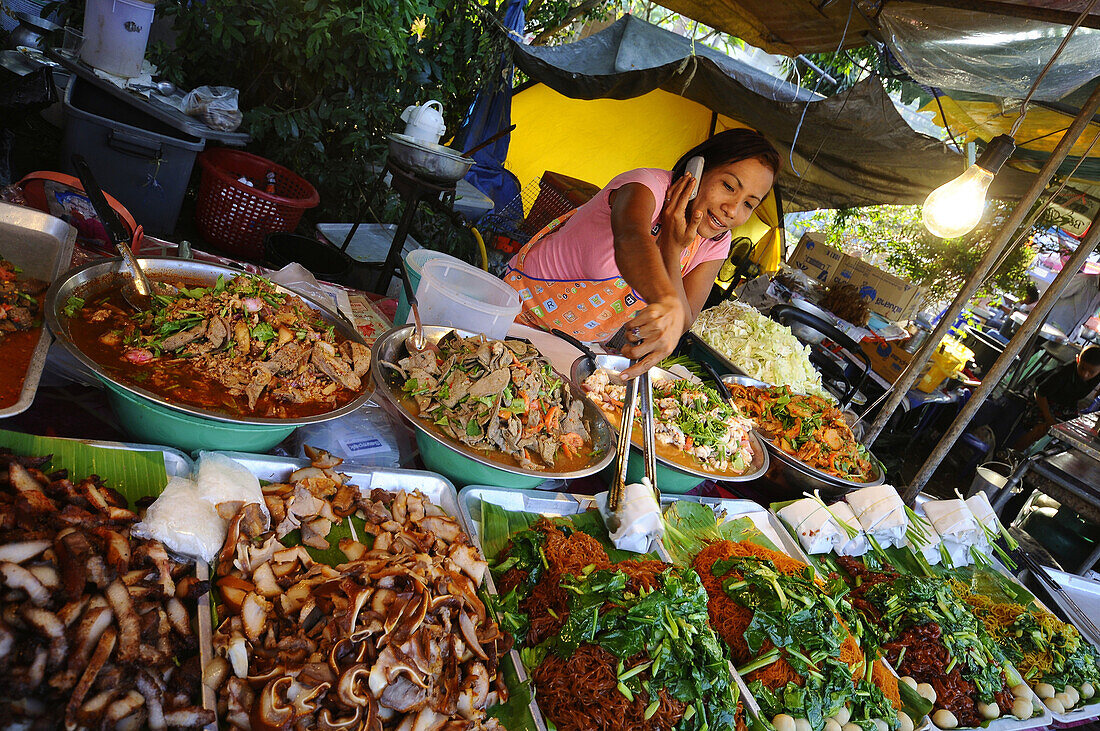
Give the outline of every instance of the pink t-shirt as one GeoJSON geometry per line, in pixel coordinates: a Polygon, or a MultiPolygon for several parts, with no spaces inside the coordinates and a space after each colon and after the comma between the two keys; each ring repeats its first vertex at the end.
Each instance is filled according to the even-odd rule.
{"type": "MultiPolygon", "coordinates": [[[[564,281],[579,280],[587,281],[612,279],[621,276],[615,261],[613,234],[610,219],[611,209],[609,198],[612,192],[628,183],[641,183],[650,189],[656,202],[653,224],[658,222],[666,191],[671,183],[671,172],[666,170],[642,168],[626,172],[616,177],[594,197],[578,209],[561,228],[534,244],[526,256],[522,270],[527,276],[543,279],[564,281]]],[[[717,240],[705,239],[685,268],[685,274],[703,262],[725,259],[729,254],[731,237],[728,232],[717,240]]],[[[516,267],[516,257],[509,264],[516,267]]]]}

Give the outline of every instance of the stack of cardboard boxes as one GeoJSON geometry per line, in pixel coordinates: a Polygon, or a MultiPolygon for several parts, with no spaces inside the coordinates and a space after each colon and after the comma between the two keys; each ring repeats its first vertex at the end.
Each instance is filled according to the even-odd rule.
{"type": "MultiPolygon", "coordinates": [[[[806,233],[787,261],[788,265],[798,269],[822,284],[838,281],[848,282],[856,286],[872,311],[891,321],[906,321],[918,312],[926,295],[923,289],[824,243],[824,233],[806,233]]],[[[869,358],[874,371],[892,383],[896,381],[913,356],[899,347],[897,343],[869,339],[863,341],[862,348],[869,358]]]]}

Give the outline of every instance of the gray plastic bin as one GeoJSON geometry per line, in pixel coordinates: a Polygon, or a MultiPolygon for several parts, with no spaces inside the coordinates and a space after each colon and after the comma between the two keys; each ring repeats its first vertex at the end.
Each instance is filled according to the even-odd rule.
{"type": "Polygon", "coordinates": [[[205,140],[182,132],[128,104],[123,103],[80,78],[74,77],[67,88],[63,102],[65,129],[62,149],[61,170],[76,175],[71,160],[73,153],[84,155],[100,186],[123,204],[148,234],[164,236],[171,234],[175,227],[196,156],[205,147],[205,140]]]}

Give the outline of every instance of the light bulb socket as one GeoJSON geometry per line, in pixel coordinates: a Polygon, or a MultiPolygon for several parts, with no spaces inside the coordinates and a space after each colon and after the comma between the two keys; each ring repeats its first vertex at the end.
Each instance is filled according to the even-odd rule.
{"type": "Polygon", "coordinates": [[[992,139],[974,164],[993,174],[997,174],[1006,161],[1011,157],[1016,148],[1015,139],[1009,135],[998,135],[992,139]]]}

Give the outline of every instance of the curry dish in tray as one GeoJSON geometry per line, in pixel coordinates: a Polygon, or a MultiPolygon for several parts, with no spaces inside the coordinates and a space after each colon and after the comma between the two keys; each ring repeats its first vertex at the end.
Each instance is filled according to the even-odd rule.
{"type": "Polygon", "coordinates": [[[22,270],[12,262],[0,257],[0,408],[5,408],[14,404],[20,397],[25,376],[36,346],[42,325],[42,307],[44,293],[49,286],[47,282],[24,276],[22,270]]]}
{"type": "Polygon", "coordinates": [[[370,352],[364,345],[343,338],[300,298],[280,291],[268,279],[242,274],[227,280],[221,275],[212,286],[189,286],[183,282],[172,282],[175,293],[154,295],[154,307],[139,313],[125,301],[118,285],[87,300],[71,296],[64,306],[74,344],[115,379],[148,390],[170,402],[224,412],[231,416],[277,418],[308,417],[332,411],[355,399],[365,387],[363,379],[369,368],[370,352]]]}

